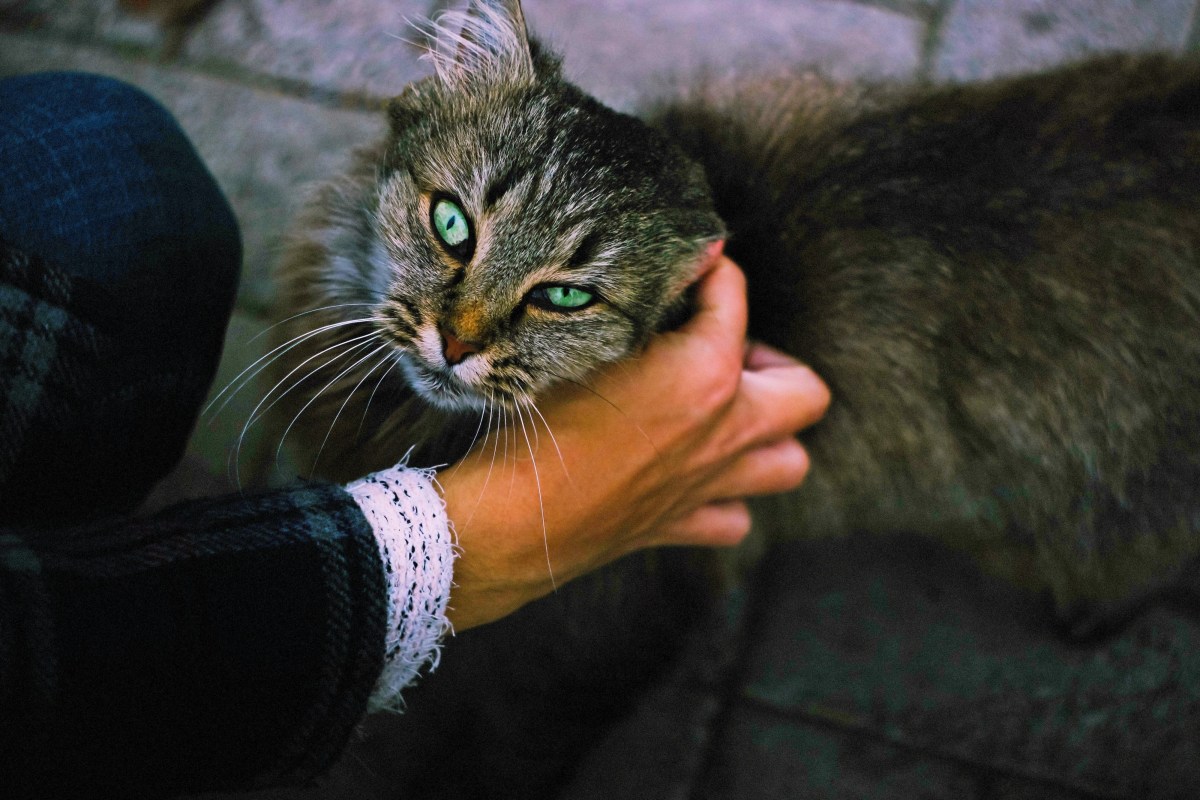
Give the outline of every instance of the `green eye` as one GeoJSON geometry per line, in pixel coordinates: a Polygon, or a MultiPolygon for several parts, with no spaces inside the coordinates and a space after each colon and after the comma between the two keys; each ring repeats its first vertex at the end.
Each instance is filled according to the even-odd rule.
{"type": "Polygon", "coordinates": [[[590,302],[594,296],[590,293],[574,287],[562,286],[553,286],[546,289],[547,298],[554,306],[565,308],[578,308],[590,302]]]}
{"type": "Polygon", "coordinates": [[[450,199],[442,198],[435,201],[432,212],[432,221],[435,232],[445,245],[452,249],[460,249],[469,246],[472,235],[470,221],[459,205],[450,199]]]}
{"type": "Polygon", "coordinates": [[[595,300],[595,295],[588,291],[577,287],[558,285],[553,285],[535,288],[530,296],[532,301],[539,306],[553,310],[577,310],[590,304],[595,300]]]}

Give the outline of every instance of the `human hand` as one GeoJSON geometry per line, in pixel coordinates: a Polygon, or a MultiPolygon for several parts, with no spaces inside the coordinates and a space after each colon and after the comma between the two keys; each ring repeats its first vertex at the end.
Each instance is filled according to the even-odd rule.
{"type": "Polygon", "coordinates": [[[821,418],[829,402],[829,390],[808,367],[763,345],[746,345],[745,280],[739,268],[721,256],[699,282],[696,315],[680,330],[659,334],[640,357],[610,367],[595,377],[590,387],[564,386],[539,403],[539,434],[528,452],[492,465],[493,442],[484,441],[440,479],[449,517],[456,525],[460,548],[448,615],[457,631],[498,619],[565,582],[636,550],[663,545],[731,546],[743,540],[751,525],[745,497],[789,490],[799,485],[808,469],[808,456],[793,434],[821,418]]]}

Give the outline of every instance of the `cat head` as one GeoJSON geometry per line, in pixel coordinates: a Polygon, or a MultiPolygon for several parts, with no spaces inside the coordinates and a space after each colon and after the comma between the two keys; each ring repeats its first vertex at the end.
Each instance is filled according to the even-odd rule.
{"type": "Polygon", "coordinates": [[[374,261],[384,299],[378,312],[385,334],[404,354],[402,361],[409,383],[430,403],[451,410],[483,409],[490,403],[523,404],[557,381],[580,381],[594,369],[634,352],[685,303],[684,291],[694,279],[706,247],[724,234],[701,169],[666,139],[639,120],[607,108],[562,78],[559,61],[528,36],[518,0],[473,0],[467,10],[448,13],[434,23],[433,76],[410,86],[389,104],[390,134],[378,186],[374,261]]]}

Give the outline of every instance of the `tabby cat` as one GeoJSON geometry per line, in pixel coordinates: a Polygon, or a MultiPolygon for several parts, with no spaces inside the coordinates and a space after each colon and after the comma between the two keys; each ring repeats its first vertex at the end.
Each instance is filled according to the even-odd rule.
{"type": "Polygon", "coordinates": [[[727,252],[748,272],[753,336],[806,360],[830,384],[835,399],[826,419],[803,436],[814,466],[804,487],[771,512],[768,528],[791,536],[901,530],[933,535],[973,553],[986,568],[1029,588],[1049,590],[1063,612],[1141,595],[1169,581],[1200,546],[1200,66],[1168,56],[1110,57],[1035,75],[972,85],[909,88],[842,85],[806,73],[705,84],[638,119],[608,109],[562,78],[559,60],[530,38],[517,0],[479,0],[438,22],[433,76],[407,87],[389,106],[390,134],[357,155],[350,173],[320,190],[299,218],[279,272],[282,318],[276,386],[268,397],[318,473],[343,480],[392,464],[414,445],[418,463],[449,463],[461,455],[480,429],[533,423],[532,401],[559,381],[584,381],[597,366],[635,353],[652,334],[686,315],[689,284],[706,245],[728,236],[727,252]]]}

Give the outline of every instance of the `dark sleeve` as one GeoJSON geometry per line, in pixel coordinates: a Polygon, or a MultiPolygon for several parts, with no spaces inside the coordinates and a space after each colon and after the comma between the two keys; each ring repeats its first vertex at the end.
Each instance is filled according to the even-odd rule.
{"type": "Polygon", "coordinates": [[[164,309],[142,307],[104,285],[69,273],[0,239],[0,525],[66,526],[134,510],[153,487],[179,462],[213,377],[228,316],[223,307],[209,312],[203,322],[164,309]],[[63,481],[72,487],[71,501],[65,503],[59,485],[63,481]],[[160,317],[169,317],[179,325],[170,328],[160,317]]]}
{"type": "MultiPolygon", "coordinates": [[[[337,485],[309,484],[248,497],[234,497],[183,504],[144,520],[123,520],[62,531],[0,529],[0,796],[127,798],[302,782],[330,767],[364,713],[370,691],[382,667],[387,610],[384,571],[371,529],[351,497],[337,485]]],[[[71,502],[70,485],[61,485],[61,502],[71,502]]]]}

